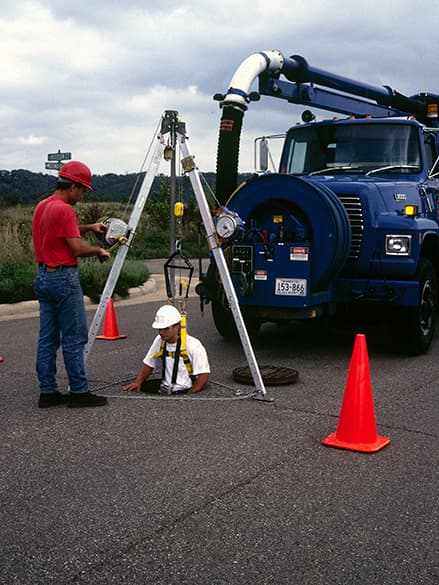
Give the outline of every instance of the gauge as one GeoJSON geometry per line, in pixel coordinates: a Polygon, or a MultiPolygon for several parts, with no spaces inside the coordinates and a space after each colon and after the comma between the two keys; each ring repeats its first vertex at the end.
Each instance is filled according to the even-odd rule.
{"type": "Polygon", "coordinates": [[[224,209],[218,217],[216,223],[216,231],[220,237],[226,239],[232,237],[238,230],[242,226],[242,222],[238,215],[234,212],[224,209]]]}

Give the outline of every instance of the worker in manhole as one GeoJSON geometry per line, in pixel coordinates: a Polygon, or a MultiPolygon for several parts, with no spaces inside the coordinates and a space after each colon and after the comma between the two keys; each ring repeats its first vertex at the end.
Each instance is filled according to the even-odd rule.
{"type": "Polygon", "coordinates": [[[158,333],[143,361],[143,365],[136,378],[132,383],[122,386],[125,391],[133,391],[156,392],[166,395],[174,395],[193,394],[203,390],[208,381],[210,370],[206,349],[197,338],[186,334],[185,327],[185,320],[177,308],[171,305],[164,305],[157,310],[152,326],[158,333]],[[149,379],[156,368],[161,368],[161,377],[156,379],[149,379]]]}

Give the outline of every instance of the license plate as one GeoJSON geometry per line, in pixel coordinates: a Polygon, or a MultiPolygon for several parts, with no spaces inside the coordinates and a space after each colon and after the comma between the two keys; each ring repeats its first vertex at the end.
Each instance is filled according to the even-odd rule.
{"type": "Polygon", "coordinates": [[[307,292],[307,283],[306,279],[281,279],[277,278],[275,281],[275,295],[292,296],[306,296],[307,292]]]}

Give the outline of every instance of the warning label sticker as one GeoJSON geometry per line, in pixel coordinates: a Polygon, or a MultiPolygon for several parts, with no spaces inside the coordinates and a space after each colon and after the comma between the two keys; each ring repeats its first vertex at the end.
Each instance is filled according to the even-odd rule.
{"type": "Polygon", "coordinates": [[[290,250],[290,260],[293,261],[308,261],[309,257],[309,248],[307,247],[291,247],[290,250]]]}
{"type": "Polygon", "coordinates": [[[254,274],[254,280],[267,280],[267,271],[263,270],[256,270],[254,274]]]}

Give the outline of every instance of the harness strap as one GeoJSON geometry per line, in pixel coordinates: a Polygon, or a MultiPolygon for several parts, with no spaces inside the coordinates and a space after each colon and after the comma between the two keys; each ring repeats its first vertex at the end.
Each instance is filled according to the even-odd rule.
{"type": "Polygon", "coordinates": [[[163,353],[165,346],[166,345],[164,340],[162,340],[161,343],[159,350],[155,353],[148,356],[146,356],[150,359],[155,359],[163,356],[163,353]]]}
{"type": "MultiPolygon", "coordinates": [[[[172,376],[171,383],[175,385],[177,377],[178,369],[178,364],[180,356],[181,342],[181,337],[179,336],[176,347],[176,350],[174,356],[174,362],[172,376]]],[[[163,361],[164,363],[166,355],[164,354],[163,361]]]]}
{"type": "Polygon", "coordinates": [[[182,349],[182,342],[180,336],[177,342],[176,351],[168,351],[166,347],[166,343],[163,339],[161,342],[160,349],[155,353],[147,357],[151,359],[162,358],[162,379],[164,379],[165,371],[165,361],[166,357],[174,358],[173,372],[172,377],[172,383],[175,384],[178,370],[178,364],[180,356],[182,358],[189,375],[192,377],[193,373],[193,368],[188,354],[186,348],[182,349]]]}
{"type": "Polygon", "coordinates": [[[166,354],[166,342],[163,340],[162,339],[161,346],[161,359],[162,367],[161,376],[161,380],[163,381],[165,377],[166,354]]]}

